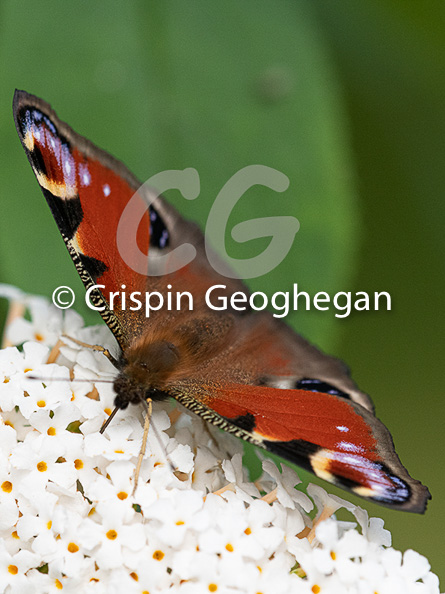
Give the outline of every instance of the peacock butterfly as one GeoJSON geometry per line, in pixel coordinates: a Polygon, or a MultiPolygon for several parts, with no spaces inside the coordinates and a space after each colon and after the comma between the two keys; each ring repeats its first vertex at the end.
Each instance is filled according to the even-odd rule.
{"type": "Polygon", "coordinates": [[[13,104],[14,116],[19,137],[77,270],[95,305],[122,348],[114,387],[116,392],[115,405],[119,409],[151,399],[155,401],[171,397],[208,422],[234,435],[291,461],[334,484],[372,501],[400,510],[423,513],[430,495],[427,488],[409,475],[396,454],[390,433],[376,417],[370,398],[356,387],[343,363],[321,352],[267,311],[212,311],[205,305],[204,296],[209,287],[221,284],[223,294],[228,298],[238,291],[249,294],[242,280],[224,277],[211,266],[204,247],[204,237],[196,225],[186,220],[162,198],[141,185],[123,164],[78,134],[58,118],[47,102],[22,91],[16,91],[13,104]],[[119,222],[125,208],[135,194],[144,213],[137,228],[136,246],[147,255],[147,266],[161,254],[167,255],[186,242],[195,246],[197,257],[175,272],[153,276],[136,271],[121,257],[117,240],[119,222]],[[126,287],[132,291],[156,291],[165,296],[169,286],[193,293],[194,306],[192,311],[157,310],[146,317],[144,311],[110,307],[109,295],[126,287]]]}

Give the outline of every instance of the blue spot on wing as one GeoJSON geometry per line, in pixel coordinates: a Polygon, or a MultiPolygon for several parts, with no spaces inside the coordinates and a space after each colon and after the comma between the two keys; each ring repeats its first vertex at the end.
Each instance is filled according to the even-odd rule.
{"type": "Polygon", "coordinates": [[[150,246],[155,248],[162,249],[168,247],[170,238],[168,230],[164,222],[157,211],[155,210],[153,206],[150,206],[150,246]]]}

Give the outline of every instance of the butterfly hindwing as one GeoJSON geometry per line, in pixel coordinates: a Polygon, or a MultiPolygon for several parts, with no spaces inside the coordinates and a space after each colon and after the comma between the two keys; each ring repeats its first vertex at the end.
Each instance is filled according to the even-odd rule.
{"type": "Polygon", "coordinates": [[[423,512],[429,495],[428,489],[419,482],[411,478],[395,453],[391,435],[384,425],[371,413],[350,399],[333,394],[296,389],[291,390],[238,384],[215,384],[200,382],[192,382],[174,395],[177,400],[209,422],[241,438],[280,456],[312,472],[317,476],[340,487],[347,489],[362,497],[381,504],[416,512],[423,512]]]}

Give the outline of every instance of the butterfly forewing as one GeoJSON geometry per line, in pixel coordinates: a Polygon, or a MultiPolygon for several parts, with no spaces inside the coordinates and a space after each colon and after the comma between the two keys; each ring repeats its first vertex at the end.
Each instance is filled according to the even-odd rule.
{"type": "MultiPolygon", "coordinates": [[[[120,292],[126,283],[135,290],[145,291],[147,277],[132,270],[119,255],[116,242],[117,225],[124,208],[139,186],[137,180],[123,165],[79,135],[59,119],[47,103],[25,92],[17,91],[14,100],[14,111],[17,130],[34,172],[82,280],[87,288],[97,284],[104,285],[103,289],[94,291],[90,297],[95,306],[103,308],[102,314],[121,345],[125,347],[132,332],[136,332],[138,325],[131,312],[124,312],[118,308],[109,309],[109,292],[120,292]]],[[[139,248],[148,252],[150,222],[148,211],[137,229],[139,248]]]]}

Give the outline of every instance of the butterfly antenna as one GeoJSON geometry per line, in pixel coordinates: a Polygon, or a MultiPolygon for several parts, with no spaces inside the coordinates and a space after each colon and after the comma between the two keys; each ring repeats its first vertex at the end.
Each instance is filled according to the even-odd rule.
{"type": "Polygon", "coordinates": [[[103,434],[106,429],[109,425],[119,409],[119,407],[115,407],[108,418],[106,420],[103,424],[99,432],[101,434],[103,434]]]}
{"type": "Polygon", "coordinates": [[[52,382],[54,381],[65,382],[74,382],[97,383],[114,383],[114,379],[107,380],[105,379],[98,379],[72,378],[74,379],[69,378],[53,377],[54,378],[48,377],[43,377],[28,375],[24,378],[32,380],[52,382]]]}

